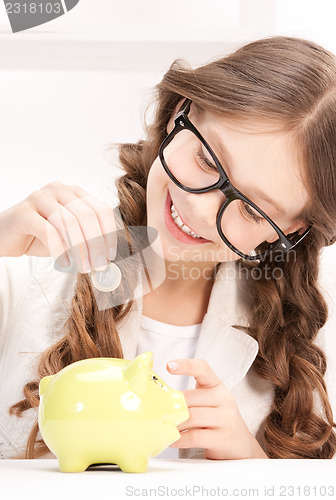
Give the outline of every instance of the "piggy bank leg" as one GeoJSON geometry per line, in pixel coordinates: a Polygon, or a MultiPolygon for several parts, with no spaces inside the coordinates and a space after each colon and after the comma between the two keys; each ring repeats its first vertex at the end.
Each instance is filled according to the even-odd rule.
{"type": "Polygon", "coordinates": [[[62,472],[82,472],[86,470],[89,466],[90,465],[85,458],[79,456],[73,455],[70,456],[58,457],[59,466],[59,470],[62,472]]]}
{"type": "Polygon", "coordinates": [[[128,456],[119,461],[117,465],[119,466],[121,470],[125,472],[138,473],[146,472],[148,467],[148,457],[143,455],[139,455],[135,456],[128,456]]]}

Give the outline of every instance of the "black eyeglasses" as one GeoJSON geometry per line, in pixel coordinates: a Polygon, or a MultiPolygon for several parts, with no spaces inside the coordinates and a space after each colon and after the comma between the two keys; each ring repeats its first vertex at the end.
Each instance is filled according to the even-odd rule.
{"type": "Polygon", "coordinates": [[[296,246],[307,235],[311,228],[310,226],[300,234],[300,230],[286,235],[259,207],[233,186],[218,159],[212,149],[189,119],[188,115],[192,101],[186,98],[175,118],[175,128],[166,136],[159,149],[159,157],[168,176],[178,187],[188,192],[200,194],[219,189],[225,196],[225,200],[218,212],[216,222],[218,232],[221,238],[231,250],[246,260],[260,260],[268,253],[275,250],[285,253],[296,246]]]}

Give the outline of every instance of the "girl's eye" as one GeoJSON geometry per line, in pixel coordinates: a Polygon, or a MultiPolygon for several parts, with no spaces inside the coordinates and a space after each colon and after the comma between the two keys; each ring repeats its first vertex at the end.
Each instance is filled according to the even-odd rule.
{"type": "MultiPolygon", "coordinates": [[[[240,205],[242,214],[248,221],[252,221],[257,224],[259,224],[265,219],[248,204],[242,201],[241,200],[240,205]]],[[[196,156],[198,157],[198,163],[207,170],[215,170],[218,172],[217,166],[212,163],[205,155],[200,145],[196,152],[196,156]]]]}
{"type": "Polygon", "coordinates": [[[205,155],[202,150],[201,146],[200,145],[196,152],[196,156],[198,157],[199,162],[203,168],[204,167],[207,170],[214,170],[218,171],[217,166],[210,161],[205,155]]]}
{"type": "Polygon", "coordinates": [[[251,220],[257,224],[260,224],[260,222],[265,219],[259,215],[250,205],[242,201],[241,201],[240,205],[241,207],[242,215],[247,219],[251,222],[251,220]]]}

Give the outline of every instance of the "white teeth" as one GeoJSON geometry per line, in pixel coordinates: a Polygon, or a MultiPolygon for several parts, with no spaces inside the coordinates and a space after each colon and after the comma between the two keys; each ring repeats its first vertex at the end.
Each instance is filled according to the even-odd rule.
{"type": "Polygon", "coordinates": [[[184,226],[183,225],[183,223],[179,216],[178,215],[174,218],[174,222],[180,227],[184,226]]]}
{"type": "Polygon", "coordinates": [[[189,228],[187,227],[189,226],[183,225],[181,228],[182,231],[191,235],[196,235],[196,233],[195,233],[189,228]]]}
{"type": "Polygon", "coordinates": [[[171,209],[171,213],[173,218],[176,219],[174,218],[178,216],[178,214],[173,204],[172,203],[171,209]]]}
{"type": "Polygon", "coordinates": [[[183,223],[176,210],[174,204],[172,204],[171,207],[171,214],[173,219],[175,223],[181,230],[187,234],[188,234],[194,238],[201,238],[200,236],[196,234],[196,233],[183,223]]]}

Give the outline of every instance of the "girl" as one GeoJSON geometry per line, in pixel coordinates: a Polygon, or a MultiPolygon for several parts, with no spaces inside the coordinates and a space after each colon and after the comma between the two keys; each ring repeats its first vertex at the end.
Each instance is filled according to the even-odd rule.
{"type": "MultiPolygon", "coordinates": [[[[156,113],[145,140],[119,146],[119,157],[126,174],[118,179],[119,211],[125,226],[149,226],[159,231],[165,266],[165,279],[149,292],[104,309],[98,305],[88,270],[105,265],[115,254],[113,210],[78,187],[52,183],[33,193],[26,200],[0,214],[1,292],[1,379],[6,381],[2,388],[1,432],[2,457],[11,457],[25,448],[26,458],[45,457],[48,450],[38,435],[37,415],[39,380],[80,359],[101,356],[132,358],[147,349],[154,352],[154,369],[171,385],[184,390],[191,417],[178,427],[182,435],[163,456],[202,457],[213,459],[273,458],[333,458],[336,446],[331,400],[333,371],[333,332],[326,325],[328,304],[318,281],[320,250],[335,241],[336,219],[336,142],[336,57],[311,41],[288,37],[275,37],[252,42],[226,57],[194,69],[175,61],[157,86],[156,113]],[[56,271],[53,257],[58,256],[66,250],[75,261],[78,275],[56,271]],[[54,216],[61,209],[64,224],[54,216]],[[72,256],[66,241],[73,242],[72,256]]],[[[123,270],[122,283],[135,278],[130,265],[123,270]]]]}

